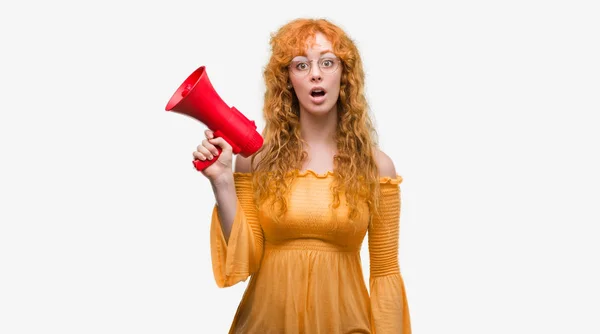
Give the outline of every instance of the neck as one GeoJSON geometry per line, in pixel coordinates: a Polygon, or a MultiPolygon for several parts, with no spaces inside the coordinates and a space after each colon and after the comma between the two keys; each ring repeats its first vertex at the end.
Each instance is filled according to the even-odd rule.
{"type": "Polygon", "coordinates": [[[317,115],[301,110],[300,113],[300,126],[302,139],[311,146],[323,146],[336,147],[335,137],[337,126],[337,108],[335,105],[330,112],[321,115],[317,115]]]}

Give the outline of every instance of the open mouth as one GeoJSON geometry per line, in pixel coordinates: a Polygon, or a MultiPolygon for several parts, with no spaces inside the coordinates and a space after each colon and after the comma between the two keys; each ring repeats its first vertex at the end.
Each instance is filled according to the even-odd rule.
{"type": "Polygon", "coordinates": [[[326,94],[325,90],[324,90],[320,88],[316,88],[311,90],[310,95],[313,97],[321,97],[325,95],[326,94]]]}

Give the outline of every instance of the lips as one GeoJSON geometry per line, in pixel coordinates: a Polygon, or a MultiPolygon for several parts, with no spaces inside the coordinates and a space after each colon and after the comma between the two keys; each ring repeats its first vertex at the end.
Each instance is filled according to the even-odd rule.
{"type": "Polygon", "coordinates": [[[324,88],[320,87],[313,87],[310,91],[310,95],[313,97],[320,97],[325,95],[326,94],[326,90],[324,88]]]}
{"type": "Polygon", "coordinates": [[[325,102],[327,93],[325,89],[321,87],[313,87],[309,92],[312,103],[317,104],[321,104],[325,102]]]}

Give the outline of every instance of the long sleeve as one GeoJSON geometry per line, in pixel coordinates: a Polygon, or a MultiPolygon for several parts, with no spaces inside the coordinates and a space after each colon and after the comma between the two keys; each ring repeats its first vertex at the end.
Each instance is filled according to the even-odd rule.
{"type": "Polygon", "coordinates": [[[210,241],[213,272],[217,285],[222,288],[231,286],[246,279],[258,270],[263,255],[263,233],[257,217],[257,211],[254,205],[251,174],[247,173],[234,173],[234,178],[237,197],[236,212],[228,244],[223,235],[216,204],[213,209],[210,233],[210,241]]]}
{"type": "Polygon", "coordinates": [[[372,329],[374,334],[411,334],[411,327],[408,303],[403,280],[400,272],[398,259],[399,243],[400,208],[401,206],[400,189],[399,185],[402,181],[402,176],[395,178],[380,178],[381,194],[379,206],[379,214],[374,215],[369,225],[368,236],[368,241],[370,261],[370,280],[369,278],[372,317],[371,318],[372,329]]]}

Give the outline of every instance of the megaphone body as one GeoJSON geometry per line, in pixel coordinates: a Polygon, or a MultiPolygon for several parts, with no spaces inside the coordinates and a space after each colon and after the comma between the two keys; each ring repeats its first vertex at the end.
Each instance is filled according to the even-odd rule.
{"type": "MultiPolygon", "coordinates": [[[[247,118],[233,106],[229,107],[215,91],[207,75],[205,66],[201,66],[188,76],[171,97],[165,108],[166,111],[173,111],[191,117],[204,124],[213,131],[215,137],[221,137],[231,145],[233,153],[248,157],[257,152],[263,146],[263,137],[257,132],[255,123],[247,118]]],[[[221,147],[217,146],[219,154],[211,160],[194,160],[193,165],[199,172],[216,162],[222,151],[221,147]]]]}

